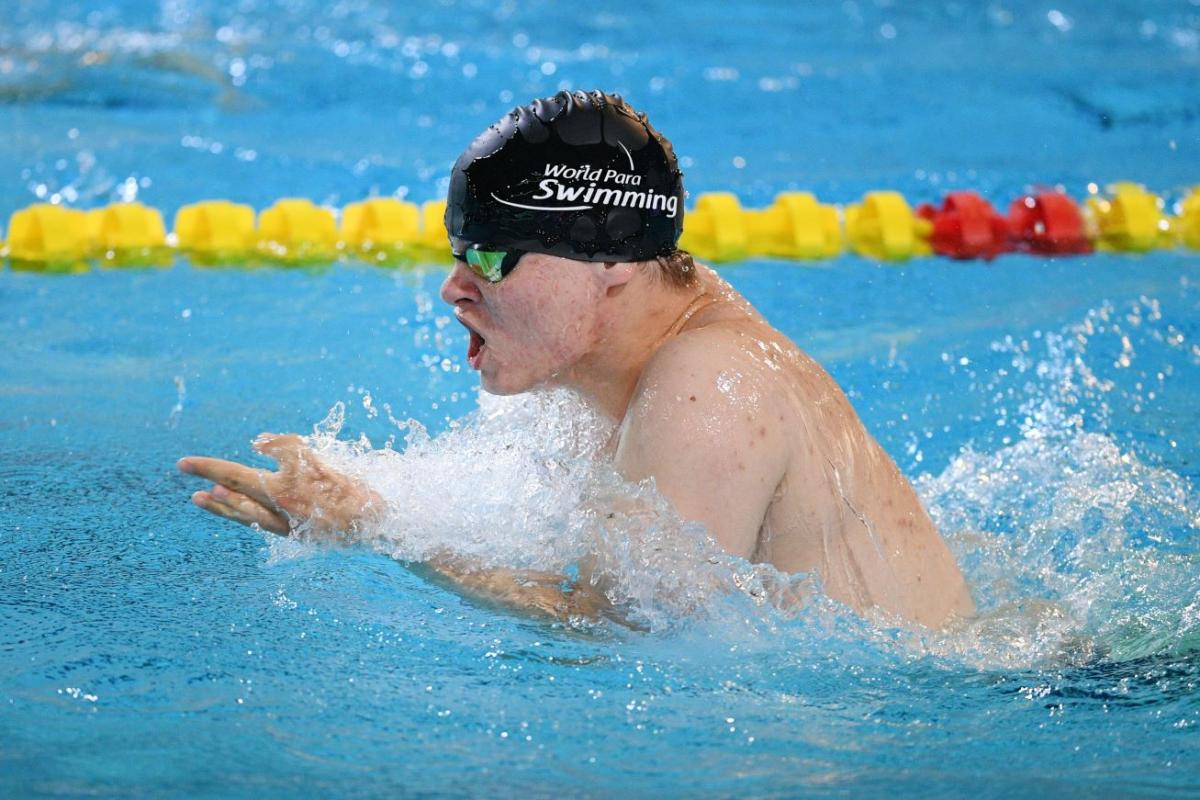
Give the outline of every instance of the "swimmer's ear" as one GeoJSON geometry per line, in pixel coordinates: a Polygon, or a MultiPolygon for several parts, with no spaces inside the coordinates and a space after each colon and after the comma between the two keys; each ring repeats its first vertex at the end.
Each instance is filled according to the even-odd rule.
{"type": "Polygon", "coordinates": [[[633,278],[636,273],[638,265],[636,262],[603,262],[603,268],[601,272],[601,279],[607,293],[611,295],[618,291],[633,278]]]}

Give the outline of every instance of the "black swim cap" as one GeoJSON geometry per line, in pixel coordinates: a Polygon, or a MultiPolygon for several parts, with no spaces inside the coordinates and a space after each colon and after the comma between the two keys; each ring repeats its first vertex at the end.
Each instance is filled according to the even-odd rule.
{"type": "Polygon", "coordinates": [[[673,252],[682,228],[684,189],[672,145],[619,96],[598,92],[563,92],[512,110],[480,135],[459,157],[452,171],[445,221],[453,252],[462,253],[471,245],[532,251],[579,260],[628,262],[646,260],[673,252]]]}

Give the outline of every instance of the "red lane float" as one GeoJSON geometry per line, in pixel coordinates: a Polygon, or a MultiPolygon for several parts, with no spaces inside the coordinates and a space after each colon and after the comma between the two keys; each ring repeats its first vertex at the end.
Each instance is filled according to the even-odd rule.
{"type": "Polygon", "coordinates": [[[1055,191],[1043,191],[1019,198],[1011,204],[1008,214],[1009,235],[1015,250],[1041,254],[1087,254],[1093,250],[1080,208],[1070,197],[1063,193],[1055,191]]]}
{"type": "Polygon", "coordinates": [[[948,194],[943,200],[940,209],[928,203],[918,206],[917,215],[932,222],[932,230],[929,241],[935,253],[957,259],[992,258],[1010,249],[1008,221],[995,210],[984,198],[974,191],[956,191],[948,194]]]}

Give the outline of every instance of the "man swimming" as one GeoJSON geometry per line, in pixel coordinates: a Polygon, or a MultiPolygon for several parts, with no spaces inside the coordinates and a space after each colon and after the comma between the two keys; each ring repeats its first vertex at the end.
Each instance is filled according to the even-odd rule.
{"type": "MultiPolygon", "coordinates": [[[[683,180],[670,144],[621,98],[596,92],[561,93],[512,111],[478,137],[457,160],[452,175],[445,221],[456,263],[440,292],[469,333],[468,361],[488,393],[514,394],[549,385],[574,389],[617,425],[609,451],[618,471],[630,481],[651,477],[682,518],[702,523],[714,542],[734,556],[820,577],[826,593],[861,613],[875,612],[936,629],[973,612],[973,604],[959,568],[907,480],[862,424],[835,381],[719,277],[676,248],[683,217],[683,180]]],[[[367,488],[325,466],[296,436],[262,436],[255,447],[280,463],[276,472],[205,457],[181,458],[180,470],[213,480],[214,489],[193,494],[195,505],[220,516],[285,535],[302,521],[328,531],[352,531],[382,517],[384,502],[367,488]]],[[[603,587],[562,588],[561,576],[502,570],[473,570],[448,558],[428,566],[460,587],[558,616],[593,615],[604,610],[603,587]]]]}

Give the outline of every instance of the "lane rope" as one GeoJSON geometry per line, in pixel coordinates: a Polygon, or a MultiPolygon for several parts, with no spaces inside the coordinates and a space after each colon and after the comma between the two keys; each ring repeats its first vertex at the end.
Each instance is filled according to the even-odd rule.
{"type": "MultiPolygon", "coordinates": [[[[686,215],[680,246],[705,261],[724,263],[755,257],[806,260],[828,259],[847,251],[878,261],[903,261],[916,256],[938,255],[958,259],[990,259],[1004,253],[1071,255],[1102,251],[1142,253],[1157,249],[1184,247],[1200,250],[1200,186],[1195,187],[1167,213],[1163,199],[1132,182],[1120,182],[1101,193],[1094,185],[1082,204],[1057,189],[1032,192],[1014,199],[1003,215],[978,193],[970,190],[949,192],[938,204],[924,203],[914,209],[900,193],[888,190],[868,191],[859,202],[842,207],[822,203],[810,192],[783,192],[766,208],[743,208],[736,195],[726,192],[701,193],[686,215]]],[[[53,204],[37,203],[12,213],[0,253],[14,270],[85,271],[94,262],[104,266],[169,266],[179,254],[199,266],[267,263],[301,265],[352,259],[387,266],[450,261],[443,225],[444,200],[417,204],[392,198],[373,198],[348,204],[339,212],[302,198],[284,198],[258,213],[249,205],[209,199],[180,208],[168,233],[160,210],[132,201],[86,211],[53,204]]]]}

